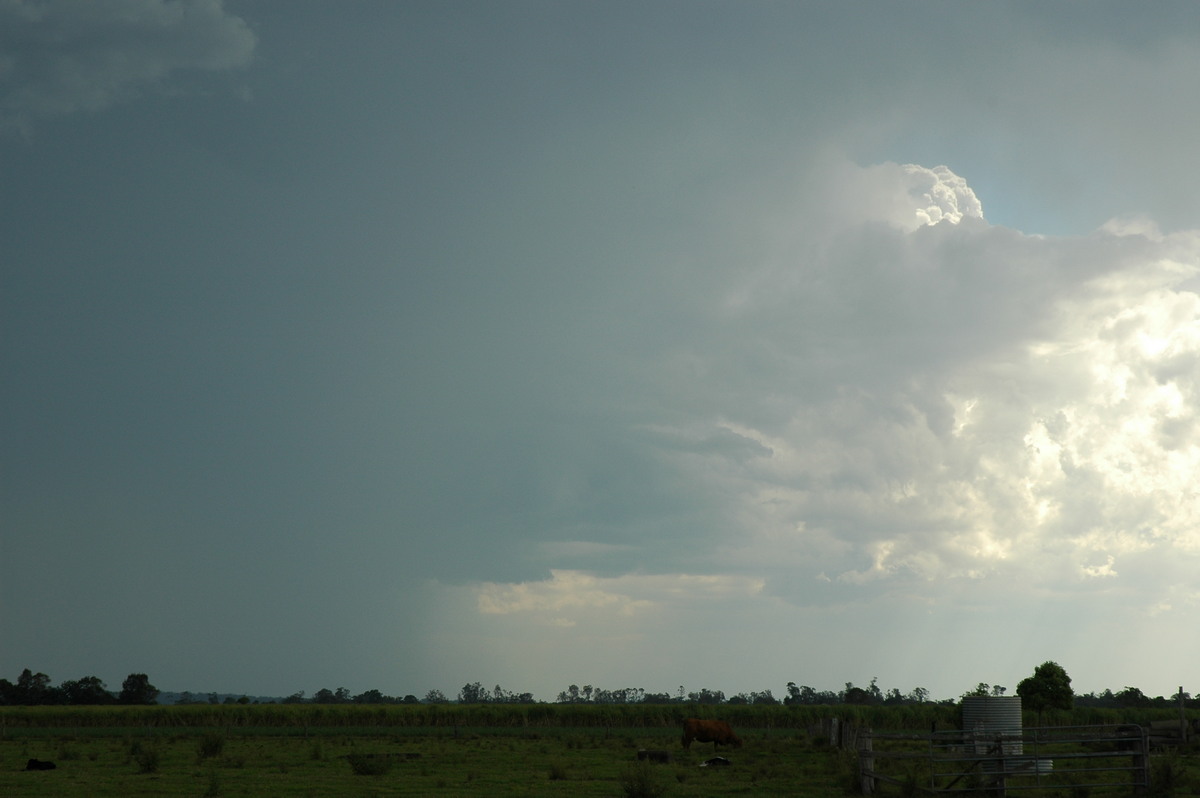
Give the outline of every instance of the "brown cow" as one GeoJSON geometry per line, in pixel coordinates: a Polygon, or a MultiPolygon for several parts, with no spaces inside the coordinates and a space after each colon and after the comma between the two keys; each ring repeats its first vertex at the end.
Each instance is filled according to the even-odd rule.
{"type": "Polygon", "coordinates": [[[741,747],[742,741],[733,731],[729,724],[723,721],[695,719],[685,719],[682,740],[683,747],[687,750],[693,740],[701,742],[714,742],[714,750],[720,745],[731,745],[735,747],[741,747]]]}

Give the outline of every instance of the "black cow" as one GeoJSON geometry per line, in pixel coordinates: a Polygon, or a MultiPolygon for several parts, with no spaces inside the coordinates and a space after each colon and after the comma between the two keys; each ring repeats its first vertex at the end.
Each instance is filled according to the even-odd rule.
{"type": "Polygon", "coordinates": [[[637,757],[639,761],[647,760],[653,763],[669,764],[672,760],[671,754],[665,750],[652,750],[642,749],[637,752],[637,757]]]}
{"type": "Polygon", "coordinates": [[[32,758],[28,760],[25,770],[29,771],[42,770],[49,770],[56,769],[56,764],[51,761],[43,761],[35,758],[32,758]]]}

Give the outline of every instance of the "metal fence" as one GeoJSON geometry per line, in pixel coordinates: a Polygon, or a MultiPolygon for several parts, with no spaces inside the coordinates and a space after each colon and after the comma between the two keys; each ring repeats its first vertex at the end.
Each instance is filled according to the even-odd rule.
{"type": "Polygon", "coordinates": [[[1131,724],[1107,726],[1049,727],[1001,730],[984,730],[935,732],[927,735],[903,734],[877,734],[860,729],[857,743],[862,792],[869,795],[885,785],[899,786],[905,793],[1005,795],[1009,790],[1047,790],[1109,788],[1112,794],[1144,794],[1150,786],[1149,739],[1145,728],[1131,724]]]}

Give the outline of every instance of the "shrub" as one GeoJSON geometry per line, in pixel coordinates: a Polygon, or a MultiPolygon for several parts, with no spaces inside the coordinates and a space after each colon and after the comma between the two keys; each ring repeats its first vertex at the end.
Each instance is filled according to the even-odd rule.
{"type": "Polygon", "coordinates": [[[138,746],[139,752],[134,755],[134,759],[138,766],[138,772],[143,774],[156,773],[159,768],[160,756],[157,749],[138,746]]]}
{"type": "Polygon", "coordinates": [[[624,794],[629,798],[657,798],[665,793],[667,789],[666,783],[660,779],[654,767],[648,761],[639,761],[622,772],[619,782],[624,794]]]}
{"type": "Polygon", "coordinates": [[[392,761],[388,755],[370,754],[349,754],[345,756],[355,775],[384,775],[391,771],[392,761]]]}
{"type": "Polygon", "coordinates": [[[225,742],[225,737],[218,733],[208,733],[203,736],[198,745],[198,754],[201,759],[218,757],[222,752],[225,742]]]}
{"type": "Polygon", "coordinates": [[[214,798],[221,795],[220,774],[214,769],[209,772],[208,782],[208,786],[206,790],[202,795],[206,798],[214,798]]]}
{"type": "Polygon", "coordinates": [[[1172,795],[1184,784],[1184,766],[1181,757],[1173,751],[1164,755],[1153,757],[1151,761],[1151,772],[1150,776],[1151,794],[1156,795],[1172,795]]]}

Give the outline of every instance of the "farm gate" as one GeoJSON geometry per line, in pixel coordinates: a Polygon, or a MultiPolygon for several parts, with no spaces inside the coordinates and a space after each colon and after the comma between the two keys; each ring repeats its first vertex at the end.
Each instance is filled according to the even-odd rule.
{"type": "Polygon", "coordinates": [[[1149,789],[1149,736],[1144,728],[1131,724],[1104,726],[1050,727],[1003,730],[948,731],[925,734],[882,734],[860,729],[857,744],[862,793],[873,794],[881,785],[896,785],[908,793],[1005,795],[1009,790],[1044,791],[1080,788],[1114,788],[1122,794],[1142,795],[1149,789]]]}

